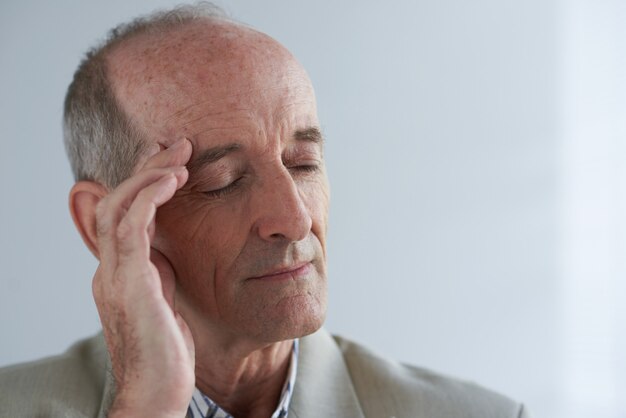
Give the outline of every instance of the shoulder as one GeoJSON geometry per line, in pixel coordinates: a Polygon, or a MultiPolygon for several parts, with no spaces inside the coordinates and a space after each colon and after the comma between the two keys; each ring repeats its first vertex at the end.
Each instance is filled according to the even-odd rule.
{"type": "Polygon", "coordinates": [[[107,355],[102,336],[99,335],[75,344],[64,354],[32,362],[6,367],[0,369],[0,416],[52,416],[75,417],[96,416],[99,412],[104,390],[107,365],[107,355]]]}
{"type": "Polygon", "coordinates": [[[528,417],[522,405],[504,396],[473,383],[442,375],[423,368],[406,365],[386,359],[364,347],[341,337],[334,336],[335,341],[342,352],[357,394],[366,416],[394,416],[398,418],[411,416],[446,417],[514,418],[528,417]]]}

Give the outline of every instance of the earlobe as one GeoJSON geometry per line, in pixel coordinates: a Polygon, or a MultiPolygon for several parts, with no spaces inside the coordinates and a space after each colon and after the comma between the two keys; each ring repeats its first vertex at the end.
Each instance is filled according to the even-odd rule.
{"type": "Polygon", "coordinates": [[[69,195],[69,207],[72,218],[77,229],[86,245],[95,257],[99,259],[99,253],[97,237],[96,208],[98,204],[108,193],[107,187],[92,181],[78,181],[72,188],[69,195]]]}

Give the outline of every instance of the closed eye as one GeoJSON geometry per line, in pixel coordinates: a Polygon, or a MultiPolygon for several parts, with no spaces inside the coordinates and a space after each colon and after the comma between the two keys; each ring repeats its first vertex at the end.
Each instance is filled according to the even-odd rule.
{"type": "Polygon", "coordinates": [[[309,164],[311,165],[300,165],[289,167],[287,168],[291,171],[294,171],[302,173],[313,173],[319,171],[320,168],[319,165],[313,164],[309,164]]]}
{"type": "Polygon", "coordinates": [[[239,182],[244,177],[240,177],[226,186],[218,189],[208,191],[204,191],[203,194],[208,197],[218,199],[223,197],[235,190],[239,187],[239,182]]]}

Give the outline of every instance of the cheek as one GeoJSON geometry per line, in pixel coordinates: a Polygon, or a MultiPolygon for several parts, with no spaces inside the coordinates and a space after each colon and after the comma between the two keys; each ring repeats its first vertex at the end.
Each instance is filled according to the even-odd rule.
{"type": "Polygon", "coordinates": [[[300,189],[307,208],[313,221],[312,229],[314,234],[318,237],[325,251],[325,238],[328,220],[329,203],[330,199],[328,183],[325,177],[313,180],[303,184],[300,189]]]}
{"type": "Polygon", "coordinates": [[[241,226],[245,225],[245,207],[241,205],[231,205],[211,206],[198,201],[193,204],[177,202],[163,206],[157,213],[157,226],[154,243],[155,248],[162,252],[171,262],[177,274],[177,279],[186,287],[197,289],[212,284],[217,290],[219,278],[227,275],[245,242],[248,232],[241,226]]]}

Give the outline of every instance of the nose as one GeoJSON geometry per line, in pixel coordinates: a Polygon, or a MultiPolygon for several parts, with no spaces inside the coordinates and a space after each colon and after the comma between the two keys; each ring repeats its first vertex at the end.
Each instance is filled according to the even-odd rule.
{"type": "Polygon", "coordinates": [[[274,173],[270,181],[265,181],[258,197],[258,215],[256,223],[257,232],[262,239],[269,241],[276,241],[283,240],[291,242],[301,241],[307,236],[312,226],[312,218],[297,184],[292,177],[288,170],[283,167],[278,173],[274,173]]]}

